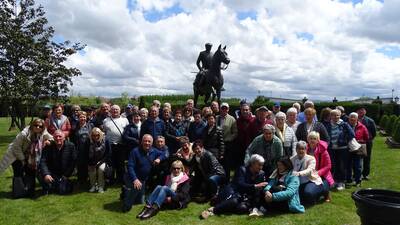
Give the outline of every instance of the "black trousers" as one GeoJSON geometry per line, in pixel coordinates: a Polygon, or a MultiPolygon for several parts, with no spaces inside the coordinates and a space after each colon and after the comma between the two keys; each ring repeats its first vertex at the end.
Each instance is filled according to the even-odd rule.
{"type": "Polygon", "coordinates": [[[370,172],[370,166],[371,158],[373,143],[372,141],[368,141],[366,144],[367,150],[367,156],[363,158],[363,169],[362,173],[363,177],[365,177],[369,176],[370,172]]]}
{"type": "Polygon", "coordinates": [[[34,195],[35,188],[36,182],[36,178],[38,178],[39,182],[42,183],[43,181],[39,175],[37,170],[35,170],[31,168],[26,165],[23,165],[22,161],[18,160],[17,160],[12,163],[12,165],[14,177],[22,177],[25,185],[26,191],[26,196],[31,197],[34,195]]]}
{"type": "Polygon", "coordinates": [[[237,160],[235,158],[235,151],[236,153],[234,142],[225,142],[225,146],[224,159],[222,160],[222,164],[225,171],[226,178],[229,183],[230,180],[230,172],[236,168],[236,162],[237,160]]]}
{"type": "Polygon", "coordinates": [[[127,153],[125,146],[121,144],[111,144],[112,157],[112,161],[113,167],[116,173],[116,182],[123,184],[123,179],[125,171],[125,160],[127,160],[127,153]]]}

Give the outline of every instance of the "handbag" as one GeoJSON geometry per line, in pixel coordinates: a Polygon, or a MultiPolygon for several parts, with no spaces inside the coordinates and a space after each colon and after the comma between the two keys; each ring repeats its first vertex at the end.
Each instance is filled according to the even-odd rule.
{"type": "Polygon", "coordinates": [[[109,180],[113,179],[113,174],[114,172],[112,166],[107,163],[106,163],[104,171],[104,175],[105,179],[109,180]]]}
{"type": "Polygon", "coordinates": [[[360,148],[361,146],[354,137],[348,144],[349,152],[354,153],[352,152],[357,152],[360,148]]]}
{"type": "Polygon", "coordinates": [[[366,157],[368,156],[367,151],[367,149],[366,144],[361,144],[361,146],[358,150],[358,151],[355,152],[356,154],[362,157],[366,157]]]}
{"type": "Polygon", "coordinates": [[[17,198],[21,198],[25,197],[27,192],[26,189],[25,184],[23,178],[24,177],[13,177],[12,186],[12,197],[16,199],[17,198]]]}
{"type": "Polygon", "coordinates": [[[61,195],[64,195],[72,193],[73,189],[73,186],[70,180],[64,178],[60,178],[59,182],[58,186],[59,185],[58,193],[61,195]]]}

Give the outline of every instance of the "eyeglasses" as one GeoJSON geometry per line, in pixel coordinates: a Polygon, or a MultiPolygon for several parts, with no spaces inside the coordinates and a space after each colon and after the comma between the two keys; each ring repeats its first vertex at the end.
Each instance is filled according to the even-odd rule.
{"type": "Polygon", "coordinates": [[[32,125],[37,128],[41,128],[42,130],[43,126],[44,125],[32,125]]]}
{"type": "Polygon", "coordinates": [[[182,169],[178,167],[174,167],[176,168],[173,168],[173,170],[180,170],[182,169]]]}

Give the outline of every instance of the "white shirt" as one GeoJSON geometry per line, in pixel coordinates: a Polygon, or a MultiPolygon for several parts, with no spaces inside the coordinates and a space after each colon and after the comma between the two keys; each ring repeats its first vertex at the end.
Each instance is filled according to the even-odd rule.
{"type": "Polygon", "coordinates": [[[104,119],[103,124],[106,137],[110,142],[112,144],[122,143],[122,134],[124,130],[124,129],[129,123],[129,121],[125,118],[120,117],[118,118],[114,118],[108,117],[104,119]],[[115,121],[115,125],[114,123],[115,121]],[[117,127],[118,125],[118,129],[117,127]]]}

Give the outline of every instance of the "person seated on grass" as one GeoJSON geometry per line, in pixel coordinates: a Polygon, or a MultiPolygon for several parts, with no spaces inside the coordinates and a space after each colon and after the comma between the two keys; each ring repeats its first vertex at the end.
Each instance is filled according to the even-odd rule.
{"type": "Polygon", "coordinates": [[[214,215],[219,215],[228,213],[239,214],[246,214],[250,212],[249,216],[262,216],[263,214],[259,209],[261,205],[262,191],[267,184],[265,180],[265,174],[263,170],[264,158],[257,154],[255,154],[250,157],[248,166],[241,166],[236,172],[232,182],[230,185],[226,185],[218,195],[218,203],[214,206],[202,212],[201,217],[202,219],[206,219],[210,216],[214,215]]]}
{"type": "Polygon", "coordinates": [[[299,177],[293,175],[293,167],[292,163],[290,159],[286,157],[277,160],[277,169],[273,173],[270,178],[268,185],[264,189],[265,196],[264,198],[266,203],[265,205],[267,210],[275,210],[287,212],[287,211],[295,213],[304,213],[305,209],[303,205],[301,205],[299,195],[299,186],[300,184],[299,177]]]}
{"type": "Polygon", "coordinates": [[[18,197],[33,196],[35,188],[35,181],[38,176],[39,165],[43,147],[48,145],[53,138],[47,131],[43,119],[34,119],[29,126],[23,129],[9,145],[7,151],[0,162],[0,174],[4,172],[11,164],[12,166],[14,176],[13,180],[18,179],[24,180],[25,182],[23,189],[27,189],[20,195],[13,190],[13,197],[17,198],[18,197]]]}
{"type": "Polygon", "coordinates": [[[153,147],[153,139],[151,135],[145,134],[142,139],[140,146],[132,150],[129,155],[127,167],[127,172],[124,177],[125,184],[122,189],[123,191],[121,197],[123,204],[123,212],[127,212],[131,210],[133,204],[142,204],[144,201],[145,188],[151,173],[152,168],[157,165],[164,159],[164,153],[158,150],[153,147]]]}
{"type": "Polygon", "coordinates": [[[166,144],[166,140],[164,136],[157,136],[155,140],[155,144],[154,148],[158,150],[163,153],[163,158],[158,165],[153,165],[150,176],[151,178],[147,184],[148,188],[150,189],[154,189],[158,184],[162,184],[165,180],[166,176],[170,173],[169,170],[170,164],[171,162],[169,158],[170,157],[169,148],[166,144]]]}
{"type": "Polygon", "coordinates": [[[320,140],[319,133],[314,131],[313,131],[308,134],[307,142],[308,140],[307,151],[308,155],[314,156],[316,162],[316,166],[315,168],[319,175],[322,179],[324,187],[325,192],[324,193],[325,201],[330,203],[331,199],[329,190],[334,184],[334,180],[330,170],[331,170],[331,160],[328,151],[328,144],[324,141],[320,140]]]}
{"type": "Polygon", "coordinates": [[[167,177],[164,186],[158,185],[149,196],[143,209],[136,217],[142,219],[148,219],[156,215],[162,207],[170,209],[181,209],[186,208],[190,200],[190,182],[189,177],[184,171],[184,167],[181,161],[177,160],[172,163],[171,168],[171,173],[167,177]]]}
{"type": "Polygon", "coordinates": [[[57,130],[53,133],[54,141],[47,145],[43,150],[40,162],[40,171],[44,181],[43,189],[45,194],[53,193],[63,194],[67,194],[71,193],[73,189],[73,185],[69,178],[73,173],[76,161],[76,155],[75,148],[74,144],[70,142],[65,140],[64,132],[61,130],[57,130]]]}
{"type": "Polygon", "coordinates": [[[303,204],[312,205],[316,203],[320,198],[322,196],[329,192],[329,186],[326,181],[324,186],[324,184],[316,169],[316,161],[313,155],[307,155],[307,143],[304,141],[299,141],[296,145],[296,151],[297,155],[290,157],[294,168],[292,174],[299,177],[300,181],[300,185],[299,189],[300,199],[303,204]]]}
{"type": "Polygon", "coordinates": [[[191,162],[194,172],[194,176],[192,179],[192,196],[199,202],[203,202],[207,200],[215,200],[216,198],[217,192],[220,187],[225,184],[225,172],[222,166],[218,161],[216,157],[210,152],[204,148],[202,140],[196,140],[193,145],[193,150],[195,154],[191,162]]]}
{"type": "Polygon", "coordinates": [[[111,165],[111,157],[109,145],[107,140],[105,140],[104,133],[98,128],[96,127],[92,129],[90,139],[90,144],[88,156],[88,169],[89,179],[91,187],[89,192],[95,192],[96,190],[100,193],[104,193],[105,184],[104,175],[106,164],[111,165]]]}

